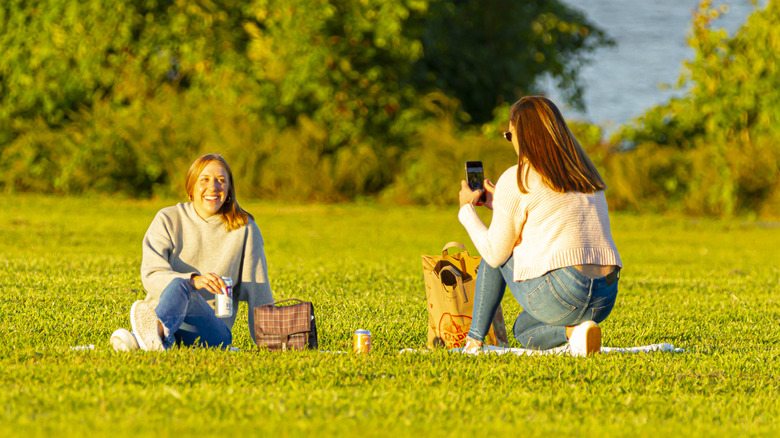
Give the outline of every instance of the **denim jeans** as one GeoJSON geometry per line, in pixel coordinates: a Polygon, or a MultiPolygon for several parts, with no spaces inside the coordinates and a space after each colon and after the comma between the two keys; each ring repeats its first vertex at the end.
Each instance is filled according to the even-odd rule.
{"type": "Polygon", "coordinates": [[[189,281],[185,279],[174,279],[162,292],[159,303],[155,310],[158,318],[165,327],[165,336],[162,342],[166,349],[171,348],[174,344],[193,345],[197,342],[200,347],[219,347],[226,350],[232,342],[232,334],[226,323],[216,316],[214,311],[200,294],[190,286],[189,281]],[[181,328],[183,323],[188,327],[193,327],[197,332],[181,328]]]}
{"type": "Polygon", "coordinates": [[[505,264],[497,268],[492,267],[482,260],[477,273],[472,323],[468,337],[483,341],[488,332],[496,311],[508,286],[523,310],[516,319],[513,329],[515,338],[527,349],[550,349],[568,342],[565,332],[566,327],[579,324],[588,320],[599,323],[606,319],[612,310],[615,303],[618,289],[618,280],[609,285],[605,277],[591,279],[573,267],[560,268],[549,272],[540,277],[518,282],[513,280],[513,256],[505,264]]]}

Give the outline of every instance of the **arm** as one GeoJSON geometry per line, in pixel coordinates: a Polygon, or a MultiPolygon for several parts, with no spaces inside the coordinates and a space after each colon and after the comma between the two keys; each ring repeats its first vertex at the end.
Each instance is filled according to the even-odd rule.
{"type": "Polygon", "coordinates": [[[492,220],[489,228],[485,225],[477,214],[473,205],[467,204],[460,208],[458,218],[466,229],[477,250],[487,264],[493,267],[498,267],[505,263],[511,256],[514,248],[519,242],[520,231],[511,216],[506,214],[500,209],[494,210],[492,220]]]}
{"type": "Polygon", "coordinates": [[[273,297],[267,275],[267,263],[264,251],[264,243],[262,235],[254,220],[247,225],[248,233],[244,247],[244,252],[240,275],[240,283],[238,286],[240,299],[249,303],[250,309],[258,305],[267,304],[273,302],[273,297]]]}
{"type": "Polygon", "coordinates": [[[461,205],[458,216],[481,256],[491,266],[498,267],[511,257],[513,250],[519,243],[525,217],[520,218],[516,216],[525,214],[518,202],[513,167],[503,174],[495,186],[486,180],[487,199],[485,205],[494,210],[489,229],[480,219],[472,202],[463,202],[473,199],[461,189],[461,205]]]}
{"type": "Polygon", "coordinates": [[[240,274],[241,278],[238,288],[238,300],[248,302],[248,324],[250,335],[253,341],[256,340],[254,322],[254,308],[274,302],[267,276],[267,264],[264,252],[264,244],[262,236],[255,222],[251,220],[248,226],[248,233],[244,247],[244,254],[240,274]]]}
{"type": "Polygon", "coordinates": [[[155,217],[144,237],[142,248],[141,278],[144,289],[158,301],[162,292],[172,280],[179,278],[190,279],[195,272],[177,272],[172,268],[170,259],[174,249],[174,244],[170,233],[174,233],[172,222],[160,212],[155,217]]]}

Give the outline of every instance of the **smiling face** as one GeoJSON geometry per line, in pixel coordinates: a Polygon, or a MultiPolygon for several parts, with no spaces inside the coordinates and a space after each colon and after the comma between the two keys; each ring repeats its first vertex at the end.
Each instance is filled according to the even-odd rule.
{"type": "Polygon", "coordinates": [[[227,198],[230,184],[228,172],[219,161],[210,161],[203,169],[198,176],[193,186],[190,196],[194,207],[197,213],[201,218],[206,219],[218,213],[227,198]]]}

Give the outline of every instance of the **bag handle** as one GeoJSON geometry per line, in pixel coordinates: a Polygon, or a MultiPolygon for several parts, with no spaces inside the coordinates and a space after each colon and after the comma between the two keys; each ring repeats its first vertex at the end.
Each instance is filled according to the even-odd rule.
{"type": "MultiPolygon", "coordinates": [[[[444,271],[448,271],[453,274],[456,280],[456,286],[459,287],[463,297],[463,302],[466,303],[468,302],[468,296],[465,290],[463,283],[461,274],[457,270],[451,266],[443,266],[439,273],[439,278],[441,282],[441,273],[444,271]]],[[[453,291],[452,298],[455,299],[456,297],[454,293],[456,287],[453,287],[453,291]]],[[[446,286],[444,289],[446,294],[447,291],[446,286]]]]}
{"type": "MultiPolygon", "coordinates": [[[[448,248],[456,247],[464,251],[467,256],[471,257],[468,251],[464,245],[460,243],[455,241],[451,241],[446,244],[442,250],[442,256],[448,256],[448,248]]],[[[464,257],[459,257],[462,272],[466,272],[466,263],[464,257]]]]}
{"type": "Polygon", "coordinates": [[[282,303],[294,301],[298,303],[303,303],[303,301],[299,299],[289,298],[291,299],[286,299],[282,300],[267,304],[266,306],[275,306],[282,303]]]}
{"type": "Polygon", "coordinates": [[[464,251],[468,254],[468,251],[464,245],[460,243],[455,241],[452,241],[445,244],[442,250],[442,254],[443,256],[448,255],[448,249],[454,247],[456,247],[464,251]]]}

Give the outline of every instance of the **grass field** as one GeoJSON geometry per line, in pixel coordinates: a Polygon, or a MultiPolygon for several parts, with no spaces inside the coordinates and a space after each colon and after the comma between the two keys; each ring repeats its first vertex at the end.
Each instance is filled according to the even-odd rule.
{"type": "MultiPolygon", "coordinates": [[[[129,305],[145,296],[139,279],[141,239],[156,211],[173,202],[16,196],[4,196],[0,202],[0,436],[337,436],[638,436],[770,436],[778,430],[780,382],[780,228],[777,224],[612,214],[612,231],[625,265],[617,306],[603,326],[605,345],[617,347],[669,342],[687,353],[605,354],[590,358],[493,356],[467,357],[443,352],[399,354],[400,349],[424,347],[427,319],[420,255],[437,253],[446,241],[458,240],[474,248],[456,219],[456,209],[389,207],[359,204],[331,206],[257,203],[244,205],[256,218],[265,239],[271,285],[277,299],[294,297],[314,301],[322,350],[350,350],[353,330],[367,327],[373,334],[373,352],[366,356],[307,352],[278,354],[253,351],[246,324],[246,307],[241,307],[234,332],[236,352],[181,349],[160,353],[115,354],[108,345],[109,334],[118,327],[129,327],[129,305]],[[91,344],[95,349],[74,350],[70,347],[91,344]]],[[[503,304],[509,327],[520,308],[509,293],[503,304]]]]}

